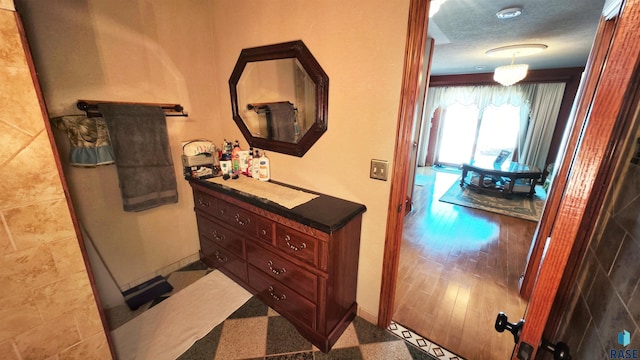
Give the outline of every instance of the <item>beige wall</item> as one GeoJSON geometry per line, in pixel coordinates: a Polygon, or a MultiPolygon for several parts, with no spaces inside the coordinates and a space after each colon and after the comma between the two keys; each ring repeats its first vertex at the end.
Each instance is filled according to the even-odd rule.
{"type": "MultiPolygon", "coordinates": [[[[302,159],[270,152],[273,179],[365,204],[368,209],[363,219],[358,295],[361,313],[369,318],[377,316],[390,182],[368,179],[370,158],[392,160],[394,149],[409,1],[316,1],[268,0],[151,1],[101,0],[44,2],[37,0],[19,0],[16,5],[23,11],[51,116],[73,112],[77,98],[109,100],[179,102],[192,114],[188,119],[169,118],[170,140],[174,146],[174,163],[179,164],[178,141],[196,137],[206,137],[221,145],[223,138],[240,140],[243,147],[247,145],[232,119],[228,90],[228,80],[241,48],[302,39],[330,77],[329,91],[328,131],[302,159]]],[[[189,188],[180,180],[180,203],[139,214],[122,214],[114,169],[67,169],[76,207],[109,261],[117,264],[117,277],[122,282],[128,282],[188,255],[198,249],[189,188]]]]}
{"type": "MultiPolygon", "coordinates": [[[[0,123],[0,247],[0,341],[0,358],[7,359],[110,359],[109,350],[89,281],[45,125],[18,32],[13,11],[0,10],[0,123]]],[[[2,9],[8,3],[3,0],[2,9]]]]}
{"type": "MultiPolygon", "coordinates": [[[[158,274],[163,275],[198,258],[198,244],[191,189],[182,179],[181,142],[193,138],[209,138],[213,140],[219,138],[218,99],[213,83],[213,57],[208,4],[202,1],[156,1],[100,0],[86,1],[64,0],[48,2],[26,0],[15,3],[23,18],[42,85],[49,114],[55,116],[80,112],[75,106],[78,99],[140,102],[181,103],[190,117],[167,117],[168,132],[178,184],[179,202],[136,213],[123,212],[115,166],[81,168],[68,166],[68,142],[62,132],[56,131],[56,138],[72,194],[72,199],[80,220],[95,243],[121,288],[126,289],[158,274]]],[[[101,270],[97,257],[93,257],[101,296],[107,308],[122,303],[122,297],[105,271],[101,270]]]]}
{"type": "MultiPolygon", "coordinates": [[[[400,93],[409,1],[344,1],[334,0],[316,1],[256,0],[252,1],[216,0],[212,2],[213,35],[214,39],[216,84],[220,104],[228,99],[227,81],[242,48],[302,39],[329,77],[328,132],[301,158],[269,152],[273,179],[365,204],[368,209],[363,218],[357,300],[363,315],[377,316],[390,182],[369,179],[370,159],[393,160],[393,155],[400,93]]],[[[220,118],[223,134],[234,139],[242,137],[232,120],[230,106],[220,108],[220,118]]]]}

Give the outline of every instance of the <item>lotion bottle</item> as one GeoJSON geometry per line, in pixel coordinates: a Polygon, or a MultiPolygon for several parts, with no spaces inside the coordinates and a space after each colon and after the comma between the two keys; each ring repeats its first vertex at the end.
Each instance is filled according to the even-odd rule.
{"type": "Polygon", "coordinates": [[[259,162],[260,158],[259,151],[257,150],[256,149],[253,157],[252,164],[251,175],[254,179],[259,180],[259,162]]]}
{"type": "Polygon", "coordinates": [[[269,157],[268,159],[265,152],[263,152],[261,157],[259,159],[259,180],[264,181],[269,181],[270,179],[270,164],[269,157]]]}
{"type": "MultiPolygon", "coordinates": [[[[253,177],[253,170],[254,162],[254,158],[253,156],[254,152],[252,147],[250,147],[249,154],[247,161],[247,167],[245,170],[245,175],[249,177],[253,177]]],[[[255,162],[259,161],[257,160],[259,159],[255,159],[255,162]]]]}

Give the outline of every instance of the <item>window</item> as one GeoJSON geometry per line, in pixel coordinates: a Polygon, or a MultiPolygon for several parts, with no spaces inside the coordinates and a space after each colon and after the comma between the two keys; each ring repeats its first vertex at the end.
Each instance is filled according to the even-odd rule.
{"type": "Polygon", "coordinates": [[[463,105],[458,102],[446,108],[443,114],[436,152],[436,163],[440,164],[457,166],[474,159],[482,157],[496,157],[501,150],[506,149],[514,153],[517,144],[520,126],[520,107],[507,104],[498,106],[489,105],[481,112],[476,105],[463,105]]]}
{"type": "Polygon", "coordinates": [[[433,164],[458,165],[480,156],[495,156],[501,149],[510,149],[516,162],[542,169],[546,167],[550,146],[554,137],[554,132],[564,93],[565,83],[523,83],[506,87],[489,85],[430,87],[425,104],[425,111],[418,141],[417,159],[418,167],[433,164]]]}

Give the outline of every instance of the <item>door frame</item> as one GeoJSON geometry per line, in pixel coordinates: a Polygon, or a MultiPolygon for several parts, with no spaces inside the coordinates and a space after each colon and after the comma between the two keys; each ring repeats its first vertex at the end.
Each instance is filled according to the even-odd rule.
{"type": "MultiPolygon", "coordinates": [[[[564,309],[553,305],[556,297],[563,295],[558,290],[565,273],[570,278],[574,274],[580,262],[580,248],[584,249],[584,244],[574,244],[579,231],[592,230],[594,211],[598,209],[598,199],[602,197],[595,187],[607,182],[610,177],[610,157],[616,146],[617,142],[609,143],[628,88],[633,85],[631,76],[640,57],[640,42],[635,44],[635,35],[640,27],[640,0],[628,0],[623,6],[611,44],[604,42],[594,45],[594,50],[607,49],[606,66],[585,76],[585,83],[593,82],[595,97],[583,96],[576,112],[576,124],[584,123],[586,127],[578,126],[573,127],[568,145],[572,146],[571,139],[578,139],[575,144],[579,152],[567,151],[564,156],[567,168],[565,192],[558,195],[558,210],[551,236],[554,240],[549,243],[545,260],[540,267],[527,312],[527,322],[523,329],[521,340],[514,349],[516,354],[521,343],[539,344],[545,331],[552,310],[559,316],[564,309]]],[[[387,327],[392,318],[402,232],[402,208],[406,193],[411,128],[417,99],[415,88],[419,78],[428,21],[428,0],[411,0],[410,7],[401,99],[397,130],[397,139],[394,160],[394,175],[392,179],[387,221],[378,322],[378,327],[387,327]]],[[[534,346],[534,356],[538,346],[534,346]]]]}
{"type": "Polygon", "coordinates": [[[389,202],[387,213],[386,231],[380,296],[377,327],[385,328],[389,325],[392,319],[401,240],[403,219],[405,212],[412,141],[412,133],[416,110],[416,105],[419,101],[421,77],[428,78],[429,74],[422,74],[427,35],[430,0],[410,0],[406,43],[399,111],[396,135],[397,141],[395,145],[393,174],[391,178],[389,202]]]}
{"type": "MultiPolygon", "coordinates": [[[[407,190],[412,133],[416,105],[419,101],[419,91],[421,75],[429,78],[429,86],[433,87],[442,86],[495,85],[491,73],[463,75],[430,76],[422,73],[427,36],[429,0],[410,0],[409,15],[400,106],[396,136],[398,140],[395,146],[393,175],[391,179],[382,274],[377,326],[385,328],[392,320],[400,251],[402,237],[403,215],[409,202],[407,194],[412,195],[407,190]]],[[[527,78],[522,82],[566,82],[564,99],[573,99],[577,93],[583,68],[550,69],[546,71],[534,70],[529,72],[527,78]]],[[[569,117],[573,101],[563,100],[556,128],[564,127],[567,121],[559,121],[569,117]]],[[[557,148],[563,137],[559,135],[552,140],[552,148],[557,148]]],[[[555,159],[557,151],[550,151],[548,159],[555,159]]]]}
{"type": "MultiPolygon", "coordinates": [[[[426,103],[426,96],[429,86],[429,76],[423,76],[420,84],[418,96],[418,102],[415,115],[415,120],[412,125],[412,136],[409,169],[406,201],[405,208],[405,213],[411,212],[413,202],[413,195],[415,187],[415,174],[418,162],[418,145],[424,133],[430,134],[430,127],[424,126],[422,122],[416,119],[423,119],[426,103]]],[[[430,74],[432,54],[435,42],[432,38],[426,38],[425,52],[428,57],[423,63],[423,74],[430,74]]]]}
{"type": "MultiPolygon", "coordinates": [[[[599,76],[606,62],[609,44],[612,41],[616,23],[601,18],[598,27],[592,51],[586,65],[584,76],[585,80],[575,100],[576,110],[572,115],[571,124],[566,124],[572,128],[568,133],[568,137],[564,149],[565,157],[570,149],[575,150],[581,133],[572,130],[583,128],[589,106],[593,99],[599,80],[599,76]]],[[[523,278],[520,287],[520,293],[523,298],[529,299],[533,290],[537,273],[540,265],[546,239],[550,236],[566,184],[570,166],[569,161],[559,160],[556,166],[554,183],[547,197],[547,201],[534,237],[533,244],[528,255],[523,278]]]]}
{"type": "MultiPolygon", "coordinates": [[[[611,41],[603,41],[599,46],[608,49],[601,67],[596,67],[594,72],[588,75],[587,83],[596,82],[592,96],[588,91],[576,109],[578,123],[582,120],[579,116],[584,113],[584,126],[573,128],[572,135],[577,135],[576,151],[565,155],[564,161],[569,165],[565,186],[552,229],[544,257],[541,263],[526,314],[526,322],[522,330],[520,341],[516,346],[513,359],[524,342],[534,345],[533,358],[542,337],[554,334],[566,305],[566,301],[592,234],[597,226],[597,221],[617,163],[622,154],[628,131],[634,120],[632,115],[640,95],[640,44],[637,40],[637,34],[640,27],[640,0],[629,0],[624,2],[619,17],[606,24],[607,28],[613,25],[611,41]]],[[[593,53],[601,53],[595,47],[593,53]]]]}

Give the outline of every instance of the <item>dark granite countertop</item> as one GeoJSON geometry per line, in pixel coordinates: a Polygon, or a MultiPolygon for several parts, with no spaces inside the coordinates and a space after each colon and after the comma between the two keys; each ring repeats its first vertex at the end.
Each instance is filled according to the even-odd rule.
{"type": "Polygon", "coordinates": [[[327,233],[332,233],[347,224],[350,220],[366,211],[366,207],[361,204],[312,191],[275,181],[271,181],[272,183],[318,195],[318,197],[305,203],[290,209],[263,198],[255,196],[215,183],[193,178],[186,178],[193,185],[200,186],[232,197],[241,200],[279,215],[327,233]]]}

